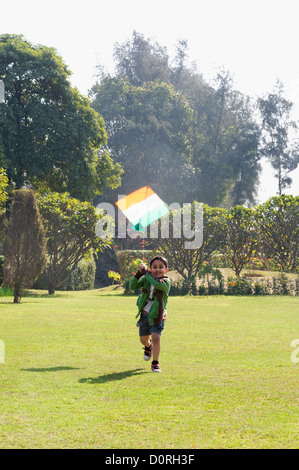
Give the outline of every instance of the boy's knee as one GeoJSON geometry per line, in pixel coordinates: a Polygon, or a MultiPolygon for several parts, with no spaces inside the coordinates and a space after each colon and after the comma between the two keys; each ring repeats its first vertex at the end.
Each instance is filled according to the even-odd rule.
{"type": "Polygon", "coordinates": [[[149,336],[140,336],[139,339],[140,337],[140,341],[143,345],[147,345],[149,341],[149,336]]]}
{"type": "Polygon", "coordinates": [[[161,335],[160,335],[156,333],[152,333],[152,341],[155,343],[159,343],[161,338],[161,335]]]}

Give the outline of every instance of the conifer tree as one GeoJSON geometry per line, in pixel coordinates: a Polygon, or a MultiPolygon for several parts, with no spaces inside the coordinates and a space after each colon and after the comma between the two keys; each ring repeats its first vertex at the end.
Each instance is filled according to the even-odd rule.
{"type": "Polygon", "coordinates": [[[4,265],[4,285],[9,285],[13,291],[14,295],[14,303],[19,303],[23,294],[24,288],[30,288],[39,275],[43,270],[46,264],[46,240],[42,221],[36,201],[34,191],[30,190],[16,190],[13,197],[4,245],[5,264],[4,265]]]}

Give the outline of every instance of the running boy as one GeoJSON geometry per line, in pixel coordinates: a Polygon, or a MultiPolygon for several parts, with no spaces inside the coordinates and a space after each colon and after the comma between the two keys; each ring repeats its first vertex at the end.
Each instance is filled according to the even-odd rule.
{"type": "Polygon", "coordinates": [[[135,318],[139,318],[138,323],[140,340],[144,347],[144,359],[149,360],[153,358],[151,367],[153,372],[161,372],[159,361],[159,357],[161,345],[161,335],[164,328],[167,313],[166,309],[170,287],[170,281],[166,273],[168,270],[168,261],[163,257],[158,255],[150,260],[150,268],[148,271],[144,263],[140,264],[138,270],[130,282],[130,289],[134,290],[142,287],[142,291],[137,300],[138,312],[135,318]]]}

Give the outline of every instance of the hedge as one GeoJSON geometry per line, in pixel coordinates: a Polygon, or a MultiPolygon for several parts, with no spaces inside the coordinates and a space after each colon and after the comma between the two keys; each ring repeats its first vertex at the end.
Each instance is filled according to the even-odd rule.
{"type": "Polygon", "coordinates": [[[253,278],[248,278],[243,277],[239,278],[230,278],[223,283],[218,283],[214,282],[210,283],[203,283],[198,286],[193,282],[191,287],[188,288],[186,281],[177,282],[171,285],[170,295],[185,295],[189,293],[193,295],[290,295],[294,296],[299,295],[299,279],[294,279],[274,278],[270,277],[257,280],[253,278]]]}

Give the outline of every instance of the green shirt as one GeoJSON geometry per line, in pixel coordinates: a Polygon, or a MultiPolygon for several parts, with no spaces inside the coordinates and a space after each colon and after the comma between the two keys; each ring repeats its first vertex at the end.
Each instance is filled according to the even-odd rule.
{"type": "Polygon", "coordinates": [[[165,277],[165,282],[160,282],[154,279],[148,272],[140,278],[136,277],[136,275],[131,279],[130,284],[130,289],[135,290],[142,287],[142,291],[139,295],[137,300],[138,312],[135,318],[138,318],[142,312],[150,293],[150,286],[153,285],[154,287],[154,300],[148,314],[149,325],[151,326],[154,325],[154,319],[158,317],[159,313],[159,303],[157,298],[155,295],[156,290],[162,291],[162,299],[164,311],[166,311],[168,298],[170,287],[170,281],[168,277],[165,277]]]}

